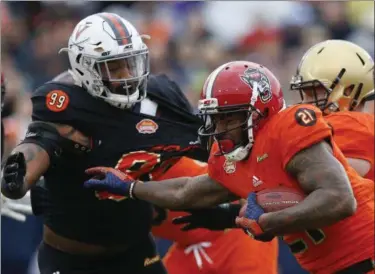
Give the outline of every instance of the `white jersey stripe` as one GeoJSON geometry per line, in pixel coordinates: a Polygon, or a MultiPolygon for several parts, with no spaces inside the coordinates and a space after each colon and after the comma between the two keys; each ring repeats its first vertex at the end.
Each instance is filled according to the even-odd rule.
{"type": "Polygon", "coordinates": [[[215,81],[218,75],[223,69],[225,67],[232,63],[233,62],[229,62],[229,63],[224,64],[219,67],[216,69],[209,75],[208,80],[207,86],[206,89],[206,98],[204,99],[211,99],[212,97],[212,89],[215,81]]]}

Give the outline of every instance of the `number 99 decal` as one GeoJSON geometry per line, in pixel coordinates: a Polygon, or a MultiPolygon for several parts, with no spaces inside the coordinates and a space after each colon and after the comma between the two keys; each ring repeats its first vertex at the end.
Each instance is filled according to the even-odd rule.
{"type": "Polygon", "coordinates": [[[49,92],[46,97],[46,107],[50,110],[54,112],[59,112],[63,111],[68,107],[69,103],[69,97],[64,91],[60,90],[54,90],[50,92],[49,92]]]}

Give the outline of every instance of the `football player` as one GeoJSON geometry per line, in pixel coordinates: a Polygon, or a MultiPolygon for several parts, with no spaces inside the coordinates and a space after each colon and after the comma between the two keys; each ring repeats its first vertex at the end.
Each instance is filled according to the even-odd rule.
{"type": "MultiPolygon", "coordinates": [[[[334,129],[334,140],[349,162],[361,176],[374,180],[374,119],[373,114],[363,113],[369,111],[374,102],[374,87],[373,80],[374,74],[373,61],[367,52],[356,44],[342,40],[328,40],[315,45],[305,53],[298,67],[297,73],[293,78],[291,84],[291,90],[300,92],[302,102],[316,105],[323,111],[324,117],[334,129]]],[[[205,227],[210,222],[210,218],[216,209],[219,214],[219,207],[208,212],[198,210],[192,215],[179,218],[174,222],[185,223],[199,227],[205,227]]],[[[229,214],[220,210],[221,214],[229,214]]]]}
{"type": "MultiPolygon", "coordinates": [[[[353,168],[363,177],[374,180],[374,116],[363,112],[373,103],[374,91],[373,78],[374,74],[373,61],[367,52],[360,47],[350,42],[341,40],[327,40],[316,45],[309,49],[303,57],[298,67],[297,74],[292,78],[291,89],[299,91],[303,102],[316,105],[323,111],[324,117],[334,129],[334,140],[353,168]],[[346,70],[343,74],[339,75],[342,70],[346,70]]],[[[219,208],[202,211],[197,211],[190,215],[177,218],[174,223],[185,223],[199,227],[206,227],[211,220],[210,216],[215,213],[226,214],[228,219],[230,212],[219,211],[219,208]]],[[[220,224],[225,227],[224,223],[220,224]]]]}
{"type": "Polygon", "coordinates": [[[236,220],[237,225],[246,228],[249,234],[256,239],[269,242],[274,236],[282,236],[289,245],[302,267],[312,273],[364,273],[373,271],[374,247],[374,182],[361,177],[351,167],[333,140],[331,128],[324,119],[321,111],[313,105],[298,105],[286,108],[280,84],[271,71],[261,65],[243,61],[236,61],[222,65],[210,74],[205,83],[199,105],[199,109],[204,118],[206,124],[198,131],[201,136],[214,136],[216,140],[211,150],[207,174],[195,177],[185,177],[144,184],[131,178],[127,175],[111,168],[99,167],[87,170],[91,176],[104,176],[100,178],[93,178],[85,182],[86,187],[100,190],[104,190],[137,200],[145,200],[162,207],[177,209],[207,207],[229,200],[249,197],[245,216],[236,220]],[[256,192],[267,189],[272,189],[279,186],[290,187],[304,192],[306,198],[297,205],[275,212],[266,213],[256,202],[256,192]]]}
{"type": "Polygon", "coordinates": [[[191,107],[179,87],[164,75],[154,76],[149,74],[149,51],[143,40],[148,37],[140,35],[133,25],[116,14],[98,13],[87,17],[77,24],[70,37],[67,48],[63,50],[69,55],[71,80],[64,74],[55,81],[45,83],[34,91],[32,97],[33,110],[31,123],[24,139],[13,151],[6,161],[1,185],[3,194],[12,199],[20,199],[32,187],[33,213],[44,216],[44,237],[38,253],[39,266],[41,274],[60,273],[165,273],[150,232],[153,218],[152,206],[148,203],[88,190],[83,187],[83,182],[88,178],[84,171],[89,167],[100,165],[111,166],[132,159],[130,170],[148,171],[167,170],[171,162],[184,155],[205,161],[209,155],[198,145],[196,132],[202,122],[192,114],[191,107]],[[155,156],[155,162],[146,164],[149,155],[155,156]],[[42,175],[45,183],[36,183],[42,175]],[[124,212],[127,216],[119,218],[124,212]]]}
{"type": "Polygon", "coordinates": [[[342,40],[328,40],[312,46],[304,55],[301,60],[296,73],[291,82],[291,90],[300,92],[302,102],[315,105],[321,109],[325,118],[333,128],[335,141],[351,165],[361,176],[374,180],[374,126],[374,115],[365,112],[366,104],[371,104],[374,96],[374,84],[373,79],[374,63],[371,57],[364,49],[353,43],[342,40]]]}

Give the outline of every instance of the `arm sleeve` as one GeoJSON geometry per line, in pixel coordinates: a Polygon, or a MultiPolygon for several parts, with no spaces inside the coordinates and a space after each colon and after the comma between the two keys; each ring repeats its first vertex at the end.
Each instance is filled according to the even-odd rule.
{"type": "Polygon", "coordinates": [[[285,110],[281,114],[279,122],[274,130],[278,133],[278,142],[279,152],[281,156],[282,167],[285,168],[288,163],[291,159],[295,155],[302,150],[307,148],[326,139],[330,139],[332,136],[332,130],[328,123],[324,119],[321,111],[315,107],[310,105],[298,105],[285,110]]]}
{"type": "Polygon", "coordinates": [[[34,91],[31,98],[33,106],[32,117],[33,121],[40,121],[61,123],[65,124],[69,124],[73,121],[76,114],[77,108],[76,104],[77,99],[70,87],[57,83],[46,83],[38,88],[34,91]]]}
{"type": "Polygon", "coordinates": [[[90,95],[79,86],[71,85],[58,82],[50,82],[43,85],[34,91],[31,98],[33,107],[32,116],[32,121],[38,121],[55,123],[69,125],[87,135],[92,135],[93,129],[103,123],[109,120],[106,113],[111,113],[107,110],[110,106],[103,101],[97,99],[90,95]]]}

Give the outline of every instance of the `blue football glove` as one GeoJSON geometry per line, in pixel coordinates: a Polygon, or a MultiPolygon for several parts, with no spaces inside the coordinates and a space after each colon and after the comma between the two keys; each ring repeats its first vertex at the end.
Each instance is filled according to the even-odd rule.
{"type": "Polygon", "coordinates": [[[94,176],[84,183],[84,187],[93,189],[99,191],[107,191],[107,192],[115,195],[119,195],[132,198],[134,199],[133,190],[134,186],[137,181],[132,178],[128,175],[116,169],[107,167],[93,167],[95,168],[90,168],[86,170],[87,175],[94,176]]]}
{"type": "Polygon", "coordinates": [[[272,240],[275,236],[264,233],[258,222],[261,215],[265,213],[263,209],[259,206],[256,200],[256,193],[252,192],[248,195],[245,216],[243,217],[236,217],[236,224],[244,229],[245,233],[256,240],[267,242],[272,240]]]}

